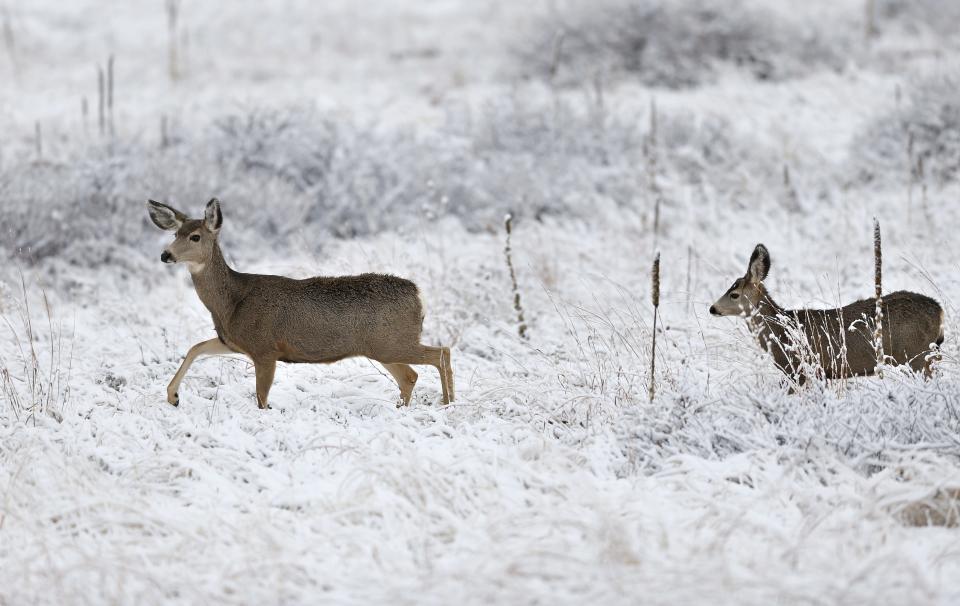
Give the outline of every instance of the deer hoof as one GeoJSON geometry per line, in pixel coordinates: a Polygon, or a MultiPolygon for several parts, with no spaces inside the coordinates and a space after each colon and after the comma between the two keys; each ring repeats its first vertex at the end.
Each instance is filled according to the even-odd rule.
{"type": "Polygon", "coordinates": [[[179,405],[179,396],[178,392],[171,393],[173,394],[168,393],[168,403],[176,407],[179,405]]]}

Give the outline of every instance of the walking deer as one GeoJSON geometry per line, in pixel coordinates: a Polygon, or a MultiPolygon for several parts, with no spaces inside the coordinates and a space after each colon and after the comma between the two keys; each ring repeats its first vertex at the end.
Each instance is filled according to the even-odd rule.
{"type": "Polygon", "coordinates": [[[395,276],[370,273],[343,277],[316,277],[298,280],[280,276],[240,273],[227,266],[217,240],[224,220],[218,199],[211,199],[201,220],[192,219],[170,206],[151,200],[147,202],[150,219],[161,229],[176,232],[174,241],[163,250],[160,259],[165,263],[183,263],[188,267],[198,296],[211,313],[217,337],[192,346],[166,390],[169,404],[179,405],[179,386],[192,363],[200,356],[240,353],[252,359],[255,369],[258,407],[266,409],[277,362],[302,363],[330,363],[359,355],[380,362],[399,384],[402,403],[408,405],[418,375],[409,365],[431,365],[439,370],[444,404],[454,401],[454,385],[449,348],[420,344],[423,314],[418,288],[413,282],[395,276]]]}
{"type": "MultiPolygon", "coordinates": [[[[744,315],[763,348],[771,354],[777,367],[789,378],[794,378],[800,386],[807,380],[806,372],[813,367],[822,378],[831,379],[874,374],[877,364],[874,333],[876,298],[863,299],[840,308],[787,310],[779,306],[772,298],[763,283],[769,272],[771,261],[766,247],[759,243],[753,252],[745,275],[737,280],[708,310],[715,316],[744,315]]],[[[907,291],[897,291],[882,297],[882,338],[884,363],[900,365],[906,364],[930,377],[931,363],[938,360],[937,348],[943,341],[943,308],[930,297],[907,291]]]]}

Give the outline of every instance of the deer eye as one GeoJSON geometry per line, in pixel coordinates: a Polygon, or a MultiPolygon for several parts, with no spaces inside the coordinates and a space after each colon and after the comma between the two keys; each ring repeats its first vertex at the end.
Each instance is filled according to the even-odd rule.
{"type": "Polygon", "coordinates": [[[735,299],[739,298],[740,294],[738,293],[731,293],[730,295],[731,299],[735,299]]]}
{"type": "Polygon", "coordinates": [[[193,234],[195,235],[191,235],[189,239],[194,242],[199,242],[201,238],[199,234],[193,234]]]}

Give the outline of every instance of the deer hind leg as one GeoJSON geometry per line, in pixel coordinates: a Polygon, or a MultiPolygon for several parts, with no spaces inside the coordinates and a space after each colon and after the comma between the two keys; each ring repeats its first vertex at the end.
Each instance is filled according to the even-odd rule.
{"type": "Polygon", "coordinates": [[[409,365],[400,363],[384,364],[385,369],[394,377],[399,386],[403,405],[408,405],[415,385],[419,375],[409,365]]]}
{"type": "Polygon", "coordinates": [[[221,355],[225,354],[236,353],[217,338],[198,343],[191,347],[175,375],[167,387],[167,401],[174,406],[178,406],[179,402],[179,387],[184,377],[194,361],[200,356],[221,355]]]}
{"type": "Polygon", "coordinates": [[[442,354],[445,365],[447,384],[449,396],[451,402],[455,401],[455,387],[453,370],[452,365],[452,360],[449,347],[442,347],[442,354]]]}
{"type": "Polygon", "coordinates": [[[443,404],[448,404],[452,401],[454,396],[452,386],[453,375],[449,348],[421,345],[422,356],[419,363],[432,365],[437,369],[440,375],[443,399],[443,404]]]}
{"type": "Polygon", "coordinates": [[[273,383],[276,365],[276,360],[254,360],[256,379],[256,395],[259,409],[269,409],[268,400],[269,393],[273,383]]]}

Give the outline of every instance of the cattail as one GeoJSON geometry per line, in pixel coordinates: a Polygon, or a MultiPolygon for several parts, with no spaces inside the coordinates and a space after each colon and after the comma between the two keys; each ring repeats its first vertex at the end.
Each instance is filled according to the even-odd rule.
{"type": "MultiPolygon", "coordinates": [[[[874,340],[877,363],[878,367],[882,364],[884,360],[882,322],[883,317],[882,304],[882,267],[881,234],[879,223],[875,217],[874,222],[875,291],[875,299],[876,303],[875,312],[875,327],[874,340]]],[[[878,369],[878,374],[882,377],[882,372],[878,369]]]]}
{"type": "Polygon", "coordinates": [[[800,204],[799,195],[792,181],[788,164],[784,164],[783,169],[783,183],[785,195],[785,199],[788,210],[798,212],[802,210],[800,204]]]}
{"type": "Polygon", "coordinates": [[[871,39],[875,37],[879,32],[876,25],[876,17],[875,0],[866,0],[865,9],[865,43],[869,46],[871,39]]]}
{"type": "Polygon", "coordinates": [[[507,213],[504,221],[506,234],[505,255],[511,281],[513,294],[513,306],[517,314],[518,328],[518,333],[521,338],[528,339],[527,330],[519,290],[512,258],[511,240],[512,228],[512,214],[507,213]]]}
{"type": "Polygon", "coordinates": [[[101,137],[105,131],[105,86],[104,73],[102,67],[98,65],[97,67],[98,85],[98,126],[101,137]]]}
{"type": "Polygon", "coordinates": [[[168,32],[168,74],[172,82],[176,82],[180,78],[177,42],[177,25],[179,10],[179,0],[167,0],[166,5],[168,32]]]}
{"type": "Polygon", "coordinates": [[[565,41],[566,33],[562,30],[558,30],[552,41],[552,48],[551,59],[549,69],[549,75],[551,80],[555,78],[560,68],[560,64],[562,60],[563,45],[565,41]]]}
{"type": "Polygon", "coordinates": [[[927,201],[927,195],[928,195],[924,164],[924,159],[923,155],[919,155],[917,161],[917,173],[921,188],[921,207],[929,223],[930,220],[929,215],[929,211],[927,201]]]}
{"type": "Polygon", "coordinates": [[[15,37],[9,9],[5,4],[2,11],[3,20],[2,25],[4,44],[13,67],[13,72],[15,77],[19,77],[19,63],[15,37]]]}
{"type": "Polygon", "coordinates": [[[649,398],[652,403],[655,395],[655,373],[656,343],[658,312],[660,293],[660,253],[658,252],[655,257],[652,270],[652,288],[651,297],[654,310],[653,322],[652,343],[649,388],[649,398]]]}
{"type": "Polygon", "coordinates": [[[907,224],[911,225],[912,198],[913,194],[913,189],[916,176],[916,172],[914,158],[914,135],[911,131],[908,135],[906,152],[907,154],[907,175],[908,179],[907,204],[907,224]]]}
{"type": "Polygon", "coordinates": [[[87,97],[83,96],[81,100],[81,110],[83,126],[84,134],[87,135],[89,130],[88,125],[89,109],[87,97]]]}
{"type": "Polygon", "coordinates": [[[160,140],[161,148],[163,149],[169,146],[168,121],[167,117],[164,113],[160,119],[160,140]]]}

